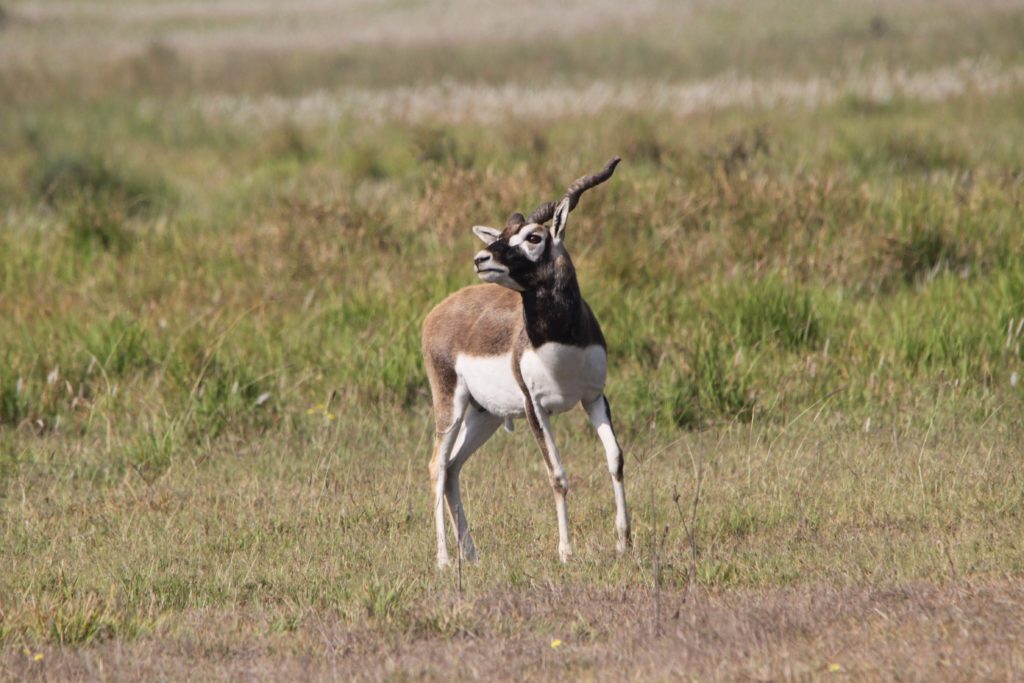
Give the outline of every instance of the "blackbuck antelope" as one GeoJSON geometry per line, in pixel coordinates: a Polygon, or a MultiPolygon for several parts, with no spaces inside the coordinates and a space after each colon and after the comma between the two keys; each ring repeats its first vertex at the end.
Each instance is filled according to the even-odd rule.
{"type": "Polygon", "coordinates": [[[571,554],[566,497],[569,484],[554,440],[549,416],[582,404],[604,446],[615,498],[618,549],[621,553],[632,540],[623,484],[623,455],[613,430],[610,407],[605,395],[607,347],[598,322],[581,295],[574,267],[564,243],[567,220],[583,192],[609,179],[620,159],[616,157],[600,172],[576,180],[559,202],[544,203],[527,217],[513,212],[503,230],[477,225],[472,231],[488,246],[474,257],[476,273],[486,284],[466,287],[451,295],[430,312],[423,323],[422,342],[436,422],[436,438],[430,469],[434,487],[438,566],[450,565],[445,533],[443,503],[446,499],[461,556],[472,562],[477,558],[460,497],[459,474],[466,461],[503,423],[511,431],[513,418],[525,416],[539,445],[555,496],[559,533],[559,556],[564,563],[571,554]]]}

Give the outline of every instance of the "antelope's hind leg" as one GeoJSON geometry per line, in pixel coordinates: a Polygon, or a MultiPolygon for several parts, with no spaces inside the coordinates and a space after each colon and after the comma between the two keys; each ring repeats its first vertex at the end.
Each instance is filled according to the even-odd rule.
{"type": "Polygon", "coordinates": [[[434,492],[434,509],[437,546],[437,567],[445,567],[451,564],[446,542],[444,520],[444,502],[449,459],[458,436],[468,404],[468,393],[463,385],[458,384],[452,393],[449,403],[435,395],[435,418],[437,423],[435,444],[430,466],[434,492]]]}
{"type": "Polygon", "coordinates": [[[592,402],[584,406],[605,450],[609,472],[611,476],[616,505],[616,527],[618,538],[617,548],[620,553],[632,544],[630,520],[626,503],[623,479],[624,457],[617,441],[612,424],[610,406],[605,396],[602,395],[592,402]]]}
{"type": "Polygon", "coordinates": [[[491,437],[502,422],[501,418],[472,405],[466,410],[461,430],[448,462],[444,493],[455,532],[457,546],[464,559],[474,563],[478,558],[468,525],[461,499],[459,478],[462,467],[471,455],[491,437]]]}

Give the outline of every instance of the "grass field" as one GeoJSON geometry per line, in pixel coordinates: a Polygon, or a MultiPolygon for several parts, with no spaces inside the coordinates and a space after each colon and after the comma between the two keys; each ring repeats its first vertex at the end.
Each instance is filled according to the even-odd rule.
{"type": "Polygon", "coordinates": [[[0,32],[0,680],[138,679],[547,680],[1012,680],[1024,676],[1024,261],[1024,3],[1009,0],[569,3],[312,2],[3,2],[0,32]],[[462,492],[482,562],[446,572],[435,569],[428,463],[433,426],[418,337],[423,315],[447,294],[473,282],[474,224],[493,224],[561,194],[568,182],[619,153],[624,160],[613,180],[581,201],[566,237],[586,296],[610,341],[609,394],[624,447],[635,548],[616,558],[613,501],[603,453],[581,410],[554,420],[570,481],[569,505],[576,557],[558,563],[555,513],[541,458],[525,425],[496,436],[466,466],[462,492]]]}

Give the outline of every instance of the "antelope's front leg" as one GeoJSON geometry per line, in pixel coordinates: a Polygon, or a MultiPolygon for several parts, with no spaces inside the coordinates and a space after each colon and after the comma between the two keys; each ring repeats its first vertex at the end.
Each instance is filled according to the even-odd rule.
{"type": "Polygon", "coordinates": [[[572,550],[569,533],[567,504],[568,482],[564,468],[560,460],[547,412],[528,397],[526,401],[526,416],[540,448],[548,471],[549,478],[555,497],[559,531],[559,557],[564,564],[572,554],[572,550]]]}
{"type": "Polygon", "coordinates": [[[584,406],[605,450],[609,472],[611,476],[616,505],[616,527],[618,538],[617,548],[620,553],[632,544],[630,521],[625,496],[623,479],[624,457],[616,439],[611,419],[611,410],[606,398],[602,395],[592,402],[584,406]]]}

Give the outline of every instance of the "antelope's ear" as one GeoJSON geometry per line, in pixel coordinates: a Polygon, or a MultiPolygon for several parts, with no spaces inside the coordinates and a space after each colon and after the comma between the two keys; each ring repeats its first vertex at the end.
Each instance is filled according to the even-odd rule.
{"type": "Polygon", "coordinates": [[[475,235],[482,240],[485,244],[489,245],[499,238],[501,231],[491,227],[477,225],[472,228],[475,235]]]}
{"type": "Polygon", "coordinates": [[[570,210],[570,198],[567,196],[559,202],[555,209],[550,230],[554,242],[557,244],[562,242],[564,236],[564,232],[570,210]]]}

